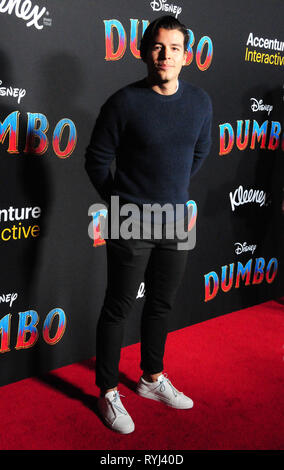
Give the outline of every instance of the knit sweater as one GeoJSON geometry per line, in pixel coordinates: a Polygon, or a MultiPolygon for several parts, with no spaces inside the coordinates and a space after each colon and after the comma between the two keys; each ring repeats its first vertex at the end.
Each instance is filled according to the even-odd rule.
{"type": "Polygon", "coordinates": [[[144,204],[185,204],[189,197],[188,193],[190,178],[198,171],[209,152],[211,143],[212,104],[208,94],[200,88],[179,79],[179,88],[173,95],[163,95],[151,90],[144,78],[121,89],[111,96],[102,107],[94,128],[86,153],[85,167],[92,182],[102,199],[109,202],[111,195],[118,195],[123,202],[134,203],[141,207],[144,204]],[[116,161],[116,170],[113,178],[110,167],[114,157],[116,161]]]}

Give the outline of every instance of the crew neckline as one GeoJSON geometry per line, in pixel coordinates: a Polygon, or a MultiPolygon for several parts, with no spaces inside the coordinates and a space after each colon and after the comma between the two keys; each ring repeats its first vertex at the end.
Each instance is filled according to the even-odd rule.
{"type": "Polygon", "coordinates": [[[149,86],[147,82],[147,78],[145,78],[144,81],[149,92],[158,99],[162,101],[170,101],[178,99],[181,95],[183,91],[183,83],[181,79],[178,79],[178,84],[177,89],[174,94],[168,95],[161,94],[155,91],[149,86]]]}

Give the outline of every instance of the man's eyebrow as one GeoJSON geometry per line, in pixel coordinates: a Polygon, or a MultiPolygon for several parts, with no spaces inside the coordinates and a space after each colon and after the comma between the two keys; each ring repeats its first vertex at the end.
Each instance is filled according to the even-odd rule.
{"type": "MultiPolygon", "coordinates": [[[[182,47],[183,45],[184,44],[176,43],[172,43],[169,45],[173,46],[177,46],[182,47]]],[[[157,41],[153,43],[155,44],[153,45],[160,44],[158,45],[163,45],[163,43],[157,41]]]]}

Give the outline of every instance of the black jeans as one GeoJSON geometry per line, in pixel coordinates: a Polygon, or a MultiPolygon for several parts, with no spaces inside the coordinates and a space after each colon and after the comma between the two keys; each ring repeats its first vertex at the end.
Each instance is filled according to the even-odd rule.
{"type": "Polygon", "coordinates": [[[149,374],[157,373],[163,371],[163,359],[168,327],[168,319],[175,299],[176,293],[184,273],[188,254],[188,250],[177,250],[178,239],[167,240],[163,235],[162,239],[143,240],[139,239],[119,240],[110,239],[106,241],[108,274],[107,287],[104,303],[97,327],[96,348],[96,384],[103,390],[116,387],[118,383],[120,354],[124,335],[124,325],[135,301],[140,283],[145,279],[145,302],[141,319],[141,369],[149,374]]]}

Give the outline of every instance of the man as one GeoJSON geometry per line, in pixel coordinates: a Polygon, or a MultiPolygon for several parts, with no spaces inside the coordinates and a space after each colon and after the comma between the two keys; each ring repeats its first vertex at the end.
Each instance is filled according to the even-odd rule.
{"type": "MultiPolygon", "coordinates": [[[[188,226],[186,204],[190,177],[198,170],[209,152],[211,141],[212,108],[210,99],[204,91],[178,78],[187,56],[188,32],[184,25],[172,16],[164,16],[153,21],[146,30],[141,41],[140,54],[149,72],[145,79],[125,87],[109,98],[102,108],[94,129],[86,154],[86,169],[96,189],[103,199],[109,203],[111,196],[119,196],[121,204],[133,203],[141,207],[147,204],[161,204],[170,203],[174,207],[183,203],[184,209],[182,223],[188,226]],[[113,179],[110,169],[110,164],[116,157],[116,171],[113,179]]],[[[144,275],[146,280],[146,298],[141,321],[141,368],[143,373],[137,385],[137,393],[144,397],[165,403],[173,408],[188,409],[193,406],[192,400],[177,390],[163,372],[163,360],[169,315],[186,266],[188,251],[178,249],[178,237],[168,239],[165,235],[166,222],[162,221],[162,238],[157,239],[151,235],[150,239],[107,239],[108,278],[106,295],[97,328],[96,359],[96,382],[102,391],[98,402],[99,410],[106,424],[112,429],[121,433],[131,433],[134,429],[134,423],[121,401],[118,389],[118,371],[125,321],[133,306],[139,286],[144,275]]]]}

